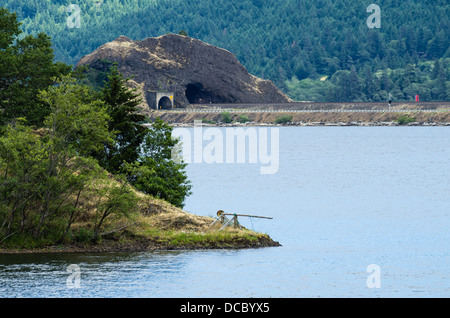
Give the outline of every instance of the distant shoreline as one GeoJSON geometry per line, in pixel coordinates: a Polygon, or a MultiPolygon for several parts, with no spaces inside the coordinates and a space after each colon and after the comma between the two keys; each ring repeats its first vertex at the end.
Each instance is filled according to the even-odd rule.
{"type": "MultiPolygon", "coordinates": [[[[254,122],[247,122],[249,123],[242,124],[236,123],[230,124],[216,123],[218,124],[203,123],[199,125],[205,127],[350,127],[354,126],[361,127],[382,127],[380,126],[392,127],[396,126],[401,127],[410,126],[441,127],[450,126],[450,122],[442,122],[438,123],[434,122],[430,123],[424,122],[414,122],[403,125],[401,125],[397,122],[340,122],[336,123],[322,122],[292,122],[284,124],[256,123],[254,122]]],[[[198,126],[193,124],[187,123],[170,123],[171,126],[176,127],[194,127],[198,126]]]]}
{"type": "Polygon", "coordinates": [[[406,112],[332,112],[328,113],[324,112],[307,112],[303,113],[286,111],[281,113],[254,113],[230,112],[233,121],[230,123],[221,122],[220,113],[182,113],[158,111],[153,111],[148,116],[150,122],[154,120],[158,117],[174,127],[192,127],[196,125],[195,121],[203,121],[201,125],[207,127],[249,127],[254,126],[271,127],[301,127],[324,126],[388,126],[392,127],[397,126],[421,126],[425,127],[436,126],[450,126],[450,111],[430,112],[418,112],[416,111],[406,112]],[[281,116],[291,116],[290,122],[276,124],[276,120],[281,116]],[[405,115],[410,117],[413,121],[401,125],[398,121],[400,117],[405,115]],[[237,122],[241,115],[248,117],[248,122],[243,123],[237,122]]]}
{"type": "Polygon", "coordinates": [[[392,103],[391,108],[387,109],[388,105],[384,103],[308,103],[271,104],[230,104],[192,105],[186,108],[169,110],[151,110],[144,113],[151,122],[158,117],[175,127],[187,127],[194,126],[194,121],[203,121],[202,126],[225,127],[258,126],[299,126],[303,127],[314,126],[450,126],[450,102],[438,102],[414,103],[410,102],[398,103],[392,103]],[[406,123],[399,123],[399,119],[403,116],[407,116],[411,120],[406,123]],[[282,117],[287,117],[290,119],[279,124],[282,117]],[[222,120],[224,114],[228,116],[227,121],[222,120]]]}

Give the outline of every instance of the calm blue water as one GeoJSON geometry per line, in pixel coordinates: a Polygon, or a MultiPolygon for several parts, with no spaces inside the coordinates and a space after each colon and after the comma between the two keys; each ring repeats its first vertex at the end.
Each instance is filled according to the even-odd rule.
{"type": "Polygon", "coordinates": [[[281,243],[282,247],[247,250],[182,251],[174,252],[79,254],[0,255],[0,297],[321,297],[450,297],[450,130],[442,127],[279,127],[279,171],[272,175],[260,175],[261,164],[190,164],[187,170],[193,185],[193,195],[187,199],[185,210],[201,215],[212,216],[220,209],[228,212],[272,216],[274,220],[240,219],[244,226],[267,234],[281,243]],[[69,288],[67,267],[71,263],[79,266],[79,288],[69,288]],[[371,263],[379,267],[379,288],[368,288],[367,279],[374,273],[366,271],[371,263]]]}

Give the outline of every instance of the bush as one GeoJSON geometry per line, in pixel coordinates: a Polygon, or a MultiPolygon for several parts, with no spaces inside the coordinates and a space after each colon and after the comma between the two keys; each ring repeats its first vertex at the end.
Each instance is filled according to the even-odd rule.
{"type": "Polygon", "coordinates": [[[278,124],[284,124],[292,121],[293,117],[289,115],[282,115],[284,116],[280,116],[276,118],[275,123],[278,124]]]}
{"type": "Polygon", "coordinates": [[[232,122],[232,118],[230,113],[228,112],[222,112],[220,115],[221,121],[225,123],[230,123],[232,122]]]}
{"type": "Polygon", "coordinates": [[[76,242],[83,243],[87,243],[91,241],[93,239],[94,235],[94,230],[92,229],[85,228],[81,228],[73,232],[73,240],[76,242]]]}
{"type": "Polygon", "coordinates": [[[212,120],[205,118],[201,118],[202,123],[211,124],[215,124],[216,122],[212,120]]]}
{"type": "Polygon", "coordinates": [[[241,123],[245,123],[251,120],[247,117],[249,116],[244,115],[240,115],[238,119],[238,122],[241,123]]]}
{"type": "Polygon", "coordinates": [[[185,198],[191,194],[191,186],[185,170],[186,164],[182,162],[176,162],[173,158],[173,148],[178,145],[178,140],[172,138],[172,130],[174,129],[158,117],[149,129],[141,149],[142,154],[138,161],[130,164],[125,162],[124,168],[128,181],[136,188],[140,191],[166,201],[179,207],[183,207],[185,198]]]}
{"type": "Polygon", "coordinates": [[[405,125],[412,122],[415,122],[415,118],[410,116],[407,114],[401,116],[396,120],[399,124],[400,125],[405,125]]]}

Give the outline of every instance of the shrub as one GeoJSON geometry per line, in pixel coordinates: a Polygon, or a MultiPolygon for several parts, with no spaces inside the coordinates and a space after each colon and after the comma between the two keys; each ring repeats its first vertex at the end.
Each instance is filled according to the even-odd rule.
{"type": "Polygon", "coordinates": [[[230,123],[232,122],[232,118],[230,113],[228,112],[222,112],[220,115],[221,121],[225,123],[230,123]]]}
{"type": "Polygon", "coordinates": [[[249,116],[244,115],[240,115],[238,119],[238,122],[242,123],[246,123],[247,122],[251,120],[247,117],[249,116]]]}
{"type": "Polygon", "coordinates": [[[216,122],[212,120],[205,118],[201,118],[202,123],[211,124],[215,124],[216,122]]]}
{"type": "Polygon", "coordinates": [[[405,125],[407,124],[415,121],[415,118],[410,116],[407,114],[401,116],[396,120],[399,124],[400,125],[405,125]]]}
{"type": "Polygon", "coordinates": [[[282,115],[284,116],[280,116],[275,119],[275,123],[278,124],[284,124],[292,121],[293,117],[290,115],[282,115]]]}

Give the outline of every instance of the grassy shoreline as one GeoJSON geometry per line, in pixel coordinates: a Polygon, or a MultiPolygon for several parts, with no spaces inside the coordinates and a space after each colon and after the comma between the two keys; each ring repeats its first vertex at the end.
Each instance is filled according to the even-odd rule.
{"type": "Polygon", "coordinates": [[[245,231],[233,232],[228,230],[216,231],[218,230],[207,233],[190,233],[179,231],[175,232],[171,231],[163,232],[159,235],[137,236],[128,236],[117,239],[103,239],[98,243],[73,243],[33,248],[19,248],[15,247],[7,248],[0,248],[0,255],[11,254],[42,253],[89,253],[112,252],[138,252],[151,251],[174,250],[195,250],[218,249],[240,249],[270,247],[276,247],[282,245],[273,240],[266,234],[249,231],[245,231]]]}
{"type": "Polygon", "coordinates": [[[181,234],[173,236],[172,240],[165,240],[158,237],[151,238],[147,237],[119,240],[104,240],[100,243],[95,244],[91,243],[84,244],[80,243],[75,243],[66,245],[42,247],[41,248],[29,249],[14,248],[0,249],[0,255],[38,253],[92,253],[115,252],[137,252],[156,251],[179,250],[202,250],[225,249],[244,249],[282,246],[277,242],[273,241],[268,235],[259,233],[255,233],[244,235],[214,235],[216,234],[207,235],[203,238],[199,240],[198,235],[187,235],[181,234]]]}
{"type": "MultiPolygon", "coordinates": [[[[191,214],[162,200],[156,199],[141,193],[141,210],[136,214],[132,221],[125,226],[123,230],[102,237],[96,242],[89,240],[71,240],[58,245],[42,243],[32,241],[27,244],[23,241],[5,246],[0,246],[0,254],[37,253],[67,253],[132,252],[170,250],[194,250],[217,249],[237,249],[281,246],[279,242],[274,241],[269,235],[252,231],[247,229],[237,229],[230,227],[220,230],[223,224],[217,223],[211,226],[215,218],[191,214]]],[[[82,228],[88,231],[92,226],[84,220],[74,224],[74,230],[82,228]]]]}

